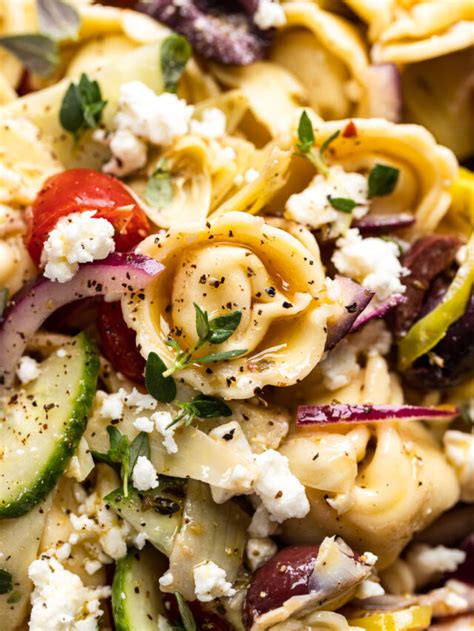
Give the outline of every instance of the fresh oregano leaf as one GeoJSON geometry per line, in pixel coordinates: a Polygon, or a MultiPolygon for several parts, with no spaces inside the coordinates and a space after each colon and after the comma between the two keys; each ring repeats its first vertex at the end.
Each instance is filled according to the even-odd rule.
{"type": "Polygon", "coordinates": [[[302,153],[306,153],[313,147],[315,139],[312,123],[306,111],[304,110],[301,115],[299,122],[298,129],[298,141],[297,146],[298,150],[302,153]]]}
{"type": "Polygon", "coordinates": [[[150,452],[149,444],[148,440],[148,436],[146,432],[140,432],[134,439],[131,443],[129,449],[129,471],[131,476],[136,463],[139,456],[144,456],[149,458],[150,452]]]}
{"type": "Polygon", "coordinates": [[[205,339],[212,344],[220,344],[226,341],[235,331],[239,325],[242,317],[242,311],[234,311],[227,314],[215,318],[209,322],[209,332],[205,339]]]}
{"type": "Polygon", "coordinates": [[[46,35],[40,34],[21,34],[17,35],[6,35],[0,37],[0,46],[12,54],[31,72],[40,76],[48,76],[52,74],[56,68],[59,62],[59,56],[57,43],[51,38],[46,35]]]}
{"type": "Polygon", "coordinates": [[[368,180],[368,197],[370,198],[384,196],[388,195],[393,192],[399,178],[399,169],[378,163],[377,163],[370,172],[368,180]]]}
{"type": "Polygon", "coordinates": [[[58,41],[77,38],[80,24],[80,16],[76,9],[68,3],[61,0],[36,0],[39,23],[41,32],[58,41]]]}
{"type": "Polygon", "coordinates": [[[328,200],[331,206],[335,209],[341,212],[347,213],[351,213],[353,209],[357,206],[357,202],[352,199],[348,198],[339,198],[328,196],[328,200]]]}
{"type": "Polygon", "coordinates": [[[196,303],[193,303],[195,311],[196,323],[196,331],[198,336],[200,340],[205,341],[207,340],[210,331],[209,326],[210,326],[207,311],[203,311],[196,303]]]}
{"type": "Polygon", "coordinates": [[[148,356],[145,369],[145,384],[148,391],[154,398],[163,403],[171,403],[176,397],[176,385],[174,380],[171,376],[165,377],[163,375],[167,368],[163,361],[155,352],[151,352],[148,356]]]}
{"type": "Polygon", "coordinates": [[[145,190],[145,199],[150,206],[160,209],[170,204],[173,196],[172,181],[171,174],[166,160],[161,160],[152,174],[148,179],[145,190]]]}
{"type": "Polygon", "coordinates": [[[203,364],[210,363],[227,360],[241,356],[249,351],[246,349],[235,349],[235,350],[213,353],[197,359],[193,360],[196,363],[203,364]]]}
{"type": "Polygon", "coordinates": [[[179,80],[186,65],[192,53],[191,47],[187,39],[181,35],[173,34],[166,38],[162,44],[160,54],[160,63],[165,91],[169,92],[176,93],[179,80]]]}
{"type": "Polygon", "coordinates": [[[195,415],[196,416],[201,419],[214,418],[222,416],[227,417],[232,415],[232,411],[228,405],[223,401],[215,397],[199,394],[193,400],[191,404],[195,415]]]}
{"type": "Polygon", "coordinates": [[[322,159],[324,155],[324,154],[331,144],[338,138],[340,134],[340,130],[336,130],[335,132],[324,141],[319,150],[319,152],[322,159]]]}
{"type": "Polygon", "coordinates": [[[183,597],[179,592],[175,592],[175,596],[177,601],[179,611],[184,629],[184,631],[197,631],[197,626],[192,613],[187,603],[183,597]]]}
{"type": "Polygon", "coordinates": [[[9,593],[13,590],[13,578],[11,573],[4,569],[0,569],[0,594],[4,594],[9,593]]]}
{"type": "Polygon", "coordinates": [[[87,75],[83,73],[78,83],[71,83],[66,91],[61,105],[59,117],[62,127],[73,135],[77,139],[81,133],[88,129],[95,129],[101,121],[103,111],[107,103],[102,98],[100,86],[96,80],[91,81],[87,75]]]}

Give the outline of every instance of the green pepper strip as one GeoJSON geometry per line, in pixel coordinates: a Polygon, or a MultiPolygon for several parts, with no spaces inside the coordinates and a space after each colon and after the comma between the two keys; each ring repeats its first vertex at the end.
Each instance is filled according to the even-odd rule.
{"type": "Polygon", "coordinates": [[[405,370],[418,358],[432,349],[444,336],[448,328],[463,315],[469,298],[474,278],[474,233],[468,242],[465,261],[460,267],[441,303],[428,314],[413,325],[399,343],[399,365],[401,370],[405,370]]]}

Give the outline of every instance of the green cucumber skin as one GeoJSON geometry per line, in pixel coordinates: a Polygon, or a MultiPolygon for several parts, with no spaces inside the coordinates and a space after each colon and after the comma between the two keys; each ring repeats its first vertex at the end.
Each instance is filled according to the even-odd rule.
{"type": "Polygon", "coordinates": [[[12,501],[5,503],[0,503],[0,519],[20,517],[27,513],[38,504],[45,499],[67,467],[68,461],[73,454],[86,428],[88,416],[95,396],[100,363],[97,348],[93,340],[81,332],[75,339],[85,357],[83,376],[80,384],[78,396],[75,401],[72,413],[61,440],[57,444],[55,449],[51,456],[37,476],[35,481],[12,501]]]}
{"type": "Polygon", "coordinates": [[[133,561],[132,556],[137,551],[133,550],[117,562],[112,585],[112,598],[111,596],[113,618],[116,631],[133,631],[133,627],[128,619],[126,608],[126,599],[122,598],[122,594],[125,593],[127,574],[133,561]]]}

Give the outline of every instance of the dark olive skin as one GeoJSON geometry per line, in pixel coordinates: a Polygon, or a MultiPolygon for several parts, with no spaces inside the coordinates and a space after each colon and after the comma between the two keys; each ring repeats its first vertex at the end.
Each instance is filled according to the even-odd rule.
{"type": "Polygon", "coordinates": [[[405,376],[408,382],[416,387],[429,388],[440,388],[452,386],[467,378],[474,373],[474,292],[471,293],[464,315],[450,326],[442,340],[434,347],[430,353],[419,358],[407,372],[405,376]]]}
{"type": "Polygon", "coordinates": [[[394,313],[394,329],[396,334],[400,335],[406,332],[420,316],[426,299],[434,280],[451,267],[461,243],[457,238],[447,235],[431,235],[419,239],[414,243],[402,259],[403,266],[410,270],[410,274],[400,279],[406,288],[404,295],[406,299],[404,303],[398,305],[394,313]]]}
{"type": "Polygon", "coordinates": [[[247,593],[243,609],[243,621],[246,629],[250,629],[256,618],[265,613],[279,607],[290,598],[294,596],[309,594],[309,581],[314,569],[315,561],[319,551],[319,546],[313,545],[311,546],[291,546],[284,548],[257,570],[253,577],[247,593]]]}
{"type": "MultiPolygon", "coordinates": [[[[128,2],[128,7],[145,13],[187,37],[195,52],[207,59],[212,59],[225,64],[247,65],[262,58],[273,38],[274,30],[262,31],[254,25],[252,17],[258,6],[257,0],[193,0],[181,6],[176,6],[173,0],[142,0],[128,2]]],[[[118,4],[110,0],[104,4],[118,4]]],[[[119,6],[124,6],[123,0],[119,6]]]]}

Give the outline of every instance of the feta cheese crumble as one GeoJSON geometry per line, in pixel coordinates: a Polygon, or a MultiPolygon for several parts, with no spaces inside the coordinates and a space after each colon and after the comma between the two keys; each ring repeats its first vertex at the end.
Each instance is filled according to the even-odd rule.
{"type": "Polygon", "coordinates": [[[288,459],[277,451],[271,449],[253,457],[259,470],[259,476],[255,484],[255,491],[261,499],[272,520],[280,523],[291,518],[301,518],[308,514],[310,507],[304,487],[297,477],[292,474],[289,467],[288,459]]]}
{"type": "Polygon", "coordinates": [[[145,166],[147,159],[147,146],[145,142],[141,140],[128,129],[119,129],[113,133],[109,133],[101,129],[94,131],[93,138],[95,141],[108,146],[112,154],[111,159],[101,168],[104,172],[118,177],[122,177],[131,173],[145,166]]]}
{"type": "Polygon", "coordinates": [[[154,430],[155,426],[154,422],[146,417],[138,417],[138,418],[134,420],[133,424],[136,429],[142,432],[149,433],[150,433],[154,430]]]}
{"type": "Polygon", "coordinates": [[[162,412],[158,411],[151,416],[151,420],[154,422],[156,429],[163,437],[162,443],[168,453],[172,454],[178,452],[178,447],[174,437],[174,433],[177,427],[177,426],[168,427],[173,420],[172,415],[167,412],[162,412]]]}
{"type": "Polygon", "coordinates": [[[340,198],[351,199],[358,204],[352,211],[352,216],[358,219],[362,217],[367,213],[369,204],[368,195],[368,180],[364,175],[354,172],[345,172],[341,166],[337,165],[329,168],[328,176],[320,174],[316,175],[308,187],[300,193],[291,195],[286,204],[286,216],[291,219],[315,229],[336,221],[341,218],[341,213],[332,207],[329,198],[340,198]]]}
{"type": "Polygon", "coordinates": [[[35,359],[28,356],[23,356],[20,360],[16,373],[19,379],[22,384],[30,383],[38,378],[41,372],[38,363],[35,359]]]}
{"type": "Polygon", "coordinates": [[[261,538],[250,538],[247,543],[246,548],[246,555],[249,567],[254,572],[263,565],[276,554],[278,548],[274,541],[266,536],[261,538]]]}
{"type": "Polygon", "coordinates": [[[364,288],[374,292],[378,300],[382,301],[397,293],[405,293],[405,287],[400,281],[400,277],[407,273],[398,259],[398,247],[396,243],[378,238],[372,237],[363,239],[356,228],[348,230],[345,236],[338,239],[336,243],[337,248],[332,258],[334,264],[340,273],[361,283],[364,288]]]}
{"type": "Polygon", "coordinates": [[[466,553],[461,550],[448,548],[442,545],[438,545],[433,547],[426,544],[414,544],[408,551],[405,559],[414,577],[416,588],[420,588],[432,582],[436,579],[441,577],[445,573],[455,571],[459,565],[465,561],[466,557],[466,553]]]}
{"type": "Polygon", "coordinates": [[[94,217],[96,211],[85,211],[81,213],[73,213],[59,219],[55,227],[50,233],[44,245],[41,257],[41,264],[44,268],[44,275],[51,280],[62,283],[66,282],[72,279],[77,271],[80,264],[104,259],[115,250],[114,233],[114,228],[108,220],[94,217]]]}
{"type": "Polygon", "coordinates": [[[283,7],[282,8],[277,0],[259,0],[258,6],[253,18],[254,22],[259,29],[266,30],[275,27],[279,27],[286,24],[286,19],[283,7]]]}
{"type": "Polygon", "coordinates": [[[236,590],[232,588],[231,583],[226,580],[226,572],[215,563],[211,561],[207,561],[198,565],[193,568],[193,572],[195,587],[196,598],[202,602],[209,602],[221,596],[231,597],[236,594],[236,590]]]}
{"type": "Polygon", "coordinates": [[[123,400],[119,393],[112,393],[114,394],[105,395],[102,401],[101,406],[99,410],[99,416],[102,418],[118,419],[122,417],[124,405],[123,400]]]}
{"type": "Polygon", "coordinates": [[[157,471],[149,459],[145,456],[139,456],[133,469],[132,478],[133,485],[137,490],[144,491],[157,488],[159,484],[157,477],[157,471]]]}
{"type": "Polygon", "coordinates": [[[208,108],[203,111],[201,120],[192,120],[190,125],[191,132],[201,136],[205,138],[214,139],[220,138],[225,135],[227,122],[226,116],[224,112],[218,108],[208,108]]]}
{"type": "Polygon", "coordinates": [[[95,629],[103,612],[100,607],[100,599],[107,598],[111,595],[110,587],[89,588],[84,586],[79,576],[65,569],[57,559],[53,558],[43,557],[32,562],[29,567],[28,574],[33,583],[34,587],[31,597],[32,610],[29,625],[30,631],[83,631],[95,629]]]}

